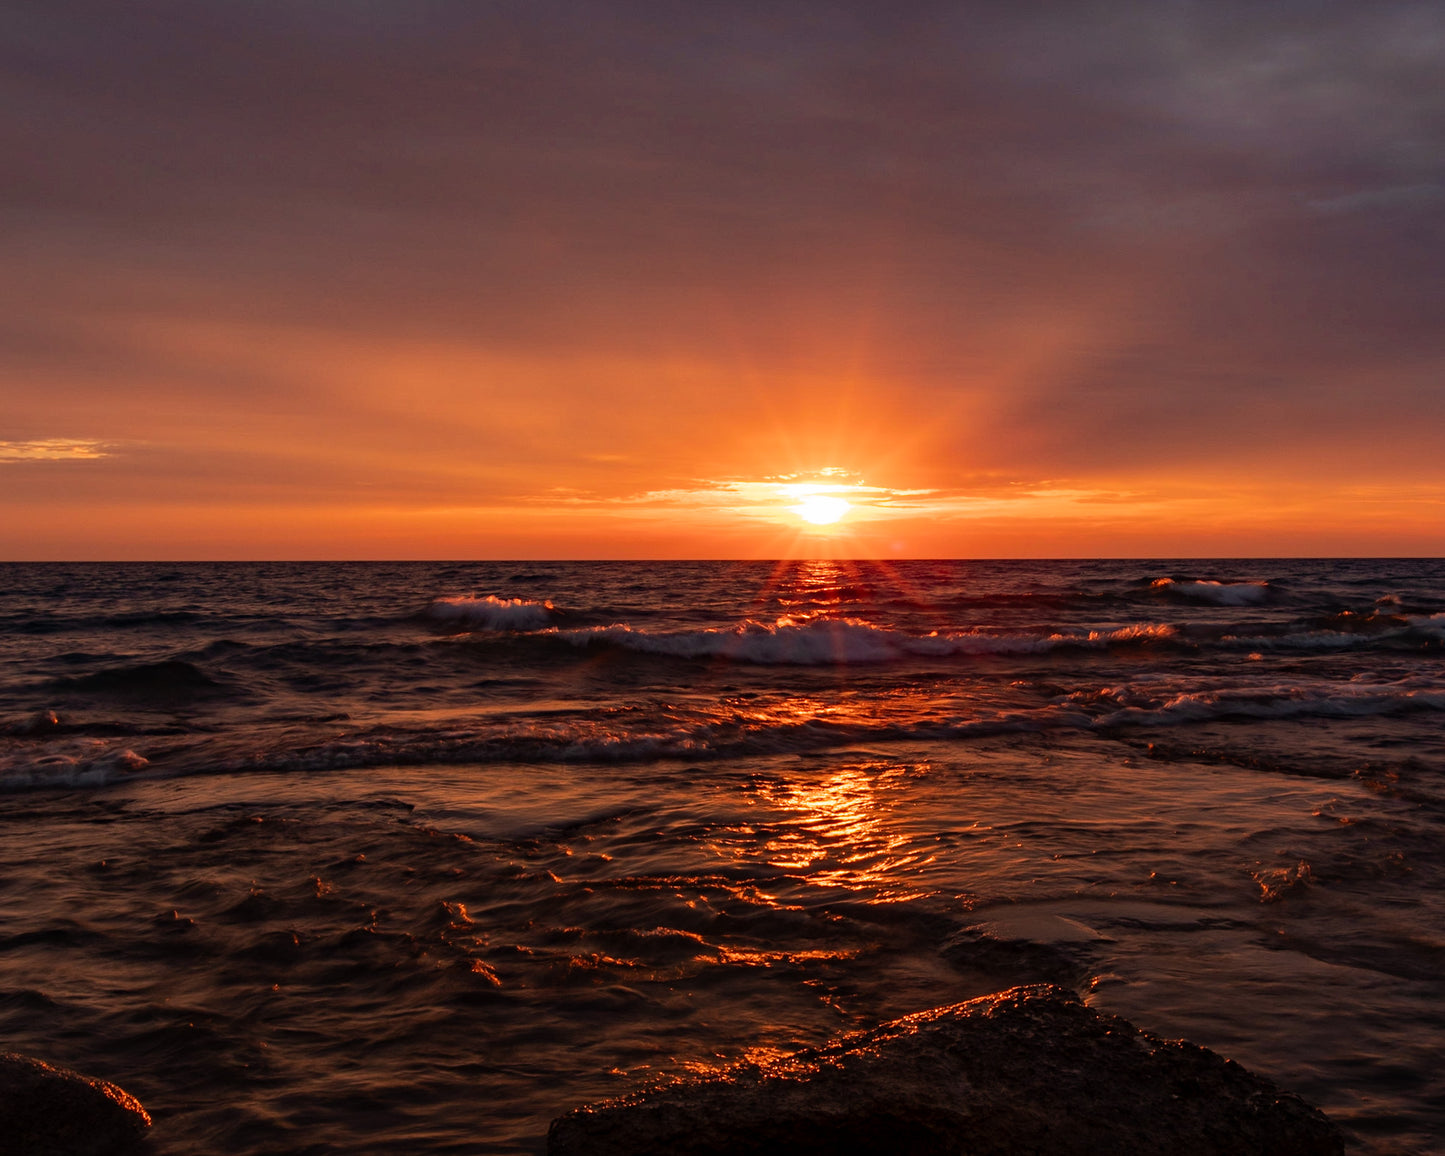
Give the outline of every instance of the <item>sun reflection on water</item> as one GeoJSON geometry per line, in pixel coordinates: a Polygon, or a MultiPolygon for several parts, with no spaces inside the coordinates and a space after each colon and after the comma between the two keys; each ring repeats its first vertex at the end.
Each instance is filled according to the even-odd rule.
{"type": "Polygon", "coordinates": [[[811,773],[761,784],[762,797],[788,817],[764,830],[756,851],[771,867],[802,875],[813,886],[846,888],[866,894],[869,902],[895,902],[924,896],[912,880],[912,872],[932,859],[893,818],[891,797],[905,779],[922,771],[918,767],[889,763],[866,762],[838,766],[817,777],[811,773]]]}

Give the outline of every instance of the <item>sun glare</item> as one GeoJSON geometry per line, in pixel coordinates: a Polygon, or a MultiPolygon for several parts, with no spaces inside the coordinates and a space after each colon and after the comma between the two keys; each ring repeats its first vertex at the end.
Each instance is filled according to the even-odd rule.
{"type": "Polygon", "coordinates": [[[803,497],[791,510],[807,522],[818,525],[835,523],[851,509],[851,504],[843,498],[825,494],[810,494],[803,497]]]}

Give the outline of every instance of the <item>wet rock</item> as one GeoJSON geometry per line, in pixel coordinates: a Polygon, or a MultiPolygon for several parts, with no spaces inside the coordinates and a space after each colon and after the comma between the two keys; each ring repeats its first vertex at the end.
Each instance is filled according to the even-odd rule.
{"type": "Polygon", "coordinates": [[[152,1120],[138,1101],[116,1085],[14,1053],[0,1053],[0,1152],[8,1156],[117,1156],[136,1151],[152,1120]]]}
{"type": "Polygon", "coordinates": [[[1111,1151],[1142,1156],[1336,1156],[1344,1151],[1341,1134],[1321,1113],[1236,1064],[1189,1042],[1163,1040],[1119,1018],[1094,1012],[1066,989],[1038,984],[920,1013],[761,1066],[747,1064],[581,1108],[554,1121],[548,1135],[549,1156],[736,1156],[886,1153],[971,1156],[1087,1156],[1111,1151]]]}

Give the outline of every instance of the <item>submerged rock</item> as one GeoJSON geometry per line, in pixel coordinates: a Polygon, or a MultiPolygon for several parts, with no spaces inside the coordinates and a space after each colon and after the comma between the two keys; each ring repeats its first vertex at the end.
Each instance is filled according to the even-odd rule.
{"type": "Polygon", "coordinates": [[[138,1101],[116,1085],[14,1053],[0,1053],[0,1152],[7,1156],[117,1156],[134,1151],[152,1120],[138,1101]]]}
{"type": "Polygon", "coordinates": [[[745,1156],[905,1152],[919,1156],[1090,1156],[1107,1151],[1142,1156],[1336,1156],[1344,1151],[1341,1133],[1320,1112],[1231,1061],[1185,1041],[1165,1041],[1117,1017],[1096,1013],[1063,988],[1041,985],[1017,988],[968,1002],[921,1012],[764,1065],[740,1064],[709,1078],[689,1079],[577,1109],[551,1123],[548,1156],[745,1156]]]}

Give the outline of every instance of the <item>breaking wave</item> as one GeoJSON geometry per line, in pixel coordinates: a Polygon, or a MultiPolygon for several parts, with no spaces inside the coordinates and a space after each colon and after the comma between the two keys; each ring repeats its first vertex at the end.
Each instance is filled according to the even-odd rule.
{"type": "Polygon", "coordinates": [[[426,615],[435,621],[467,628],[496,631],[535,631],[545,629],[553,623],[557,611],[551,601],[537,602],[519,598],[505,599],[489,595],[483,598],[464,596],[438,599],[427,608],[426,615]]]}
{"type": "Polygon", "coordinates": [[[1180,579],[1165,577],[1154,580],[1151,584],[1152,589],[1164,594],[1224,606],[1261,605],[1267,598],[1271,589],[1267,582],[1222,582],[1214,580],[1180,579]]]}

